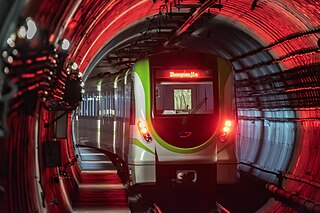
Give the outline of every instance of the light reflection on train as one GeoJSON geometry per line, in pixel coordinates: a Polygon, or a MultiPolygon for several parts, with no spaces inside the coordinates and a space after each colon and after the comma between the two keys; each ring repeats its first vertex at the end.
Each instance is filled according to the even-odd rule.
{"type": "Polygon", "coordinates": [[[232,67],[227,61],[213,55],[202,53],[196,53],[177,51],[172,51],[153,55],[137,62],[132,69],[120,74],[101,80],[94,85],[87,85],[85,95],[79,109],[79,116],[92,126],[91,118],[99,120],[100,135],[106,135],[105,139],[100,142],[107,149],[116,154],[125,162],[123,171],[127,171],[124,176],[129,185],[151,185],[155,184],[166,185],[185,183],[193,183],[213,190],[217,181],[217,145],[222,142],[229,143],[233,142],[234,116],[232,107],[233,95],[232,67]]]}

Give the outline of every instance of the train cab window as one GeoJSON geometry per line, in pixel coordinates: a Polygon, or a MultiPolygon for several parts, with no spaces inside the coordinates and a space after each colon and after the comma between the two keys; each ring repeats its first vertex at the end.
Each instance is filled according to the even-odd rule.
{"type": "Polygon", "coordinates": [[[154,99],[154,107],[156,116],[176,115],[195,114],[214,114],[214,88],[212,74],[211,70],[205,70],[189,71],[183,70],[181,71],[161,70],[155,72],[154,99]]]}
{"type": "Polygon", "coordinates": [[[173,99],[174,105],[174,110],[178,111],[179,110],[183,112],[184,111],[186,112],[192,108],[192,98],[191,89],[174,89],[173,92],[174,92],[173,96],[174,100],[173,99]]]}

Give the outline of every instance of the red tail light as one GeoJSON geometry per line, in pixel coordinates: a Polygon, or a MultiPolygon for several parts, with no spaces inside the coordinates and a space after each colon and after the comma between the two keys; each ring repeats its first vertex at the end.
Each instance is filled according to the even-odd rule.
{"type": "Polygon", "coordinates": [[[226,120],[225,123],[225,127],[231,127],[232,125],[232,121],[228,120],[226,120]]]}
{"type": "Polygon", "coordinates": [[[152,138],[149,132],[147,125],[145,121],[138,121],[137,126],[138,124],[138,128],[140,133],[147,142],[153,141],[152,140],[152,138]]]}
{"type": "Polygon", "coordinates": [[[232,121],[228,120],[227,119],[224,123],[224,125],[221,132],[220,131],[219,136],[218,138],[220,142],[225,142],[227,139],[231,131],[232,123],[232,121]]]}
{"type": "Polygon", "coordinates": [[[227,132],[226,133],[230,132],[230,127],[225,126],[224,128],[223,126],[223,132],[227,132]]]}

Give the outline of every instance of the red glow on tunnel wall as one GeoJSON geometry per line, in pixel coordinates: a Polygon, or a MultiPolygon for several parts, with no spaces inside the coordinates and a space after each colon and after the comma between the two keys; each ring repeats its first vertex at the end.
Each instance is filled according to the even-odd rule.
{"type": "Polygon", "coordinates": [[[299,132],[297,140],[299,143],[297,146],[298,149],[296,153],[297,153],[293,158],[292,168],[290,170],[290,174],[289,178],[295,178],[293,179],[289,179],[285,182],[285,186],[287,190],[293,193],[298,193],[301,197],[306,198],[313,200],[317,200],[316,195],[317,195],[314,190],[314,186],[319,186],[318,182],[320,175],[320,165],[319,150],[320,146],[319,142],[320,132],[320,109],[313,109],[303,108],[297,116],[300,118],[299,124],[297,130],[299,132]],[[298,181],[302,179],[302,182],[298,181]]]}
{"type": "Polygon", "coordinates": [[[73,36],[74,31],[67,31],[66,33],[67,37],[73,37],[74,39],[80,41],[71,41],[79,44],[77,48],[73,50],[75,54],[74,57],[74,61],[78,62],[80,71],[83,71],[90,61],[99,50],[115,35],[119,32],[124,29],[131,24],[137,22],[142,19],[146,17],[159,12],[159,6],[163,3],[161,2],[154,4],[147,0],[141,1],[119,1],[116,3],[110,3],[110,5],[103,5],[108,8],[104,14],[100,16],[98,20],[92,20],[93,22],[89,24],[91,28],[86,30],[88,36],[84,37],[79,35],[75,37],[73,36]]]}
{"type": "Polygon", "coordinates": [[[309,28],[302,24],[294,14],[288,14],[288,11],[283,7],[285,6],[280,4],[275,4],[271,2],[264,4],[262,8],[257,7],[252,11],[248,5],[251,2],[245,1],[237,1],[237,3],[226,4],[223,11],[220,13],[235,21],[245,28],[243,29],[252,35],[252,33],[256,36],[263,42],[267,44],[271,43],[277,40],[277,38],[281,38],[286,36],[292,33],[301,31],[301,29],[306,30],[309,28]]]}
{"type": "MultiPolygon", "coordinates": [[[[257,1],[258,8],[251,9],[252,0],[233,0],[231,1],[223,1],[223,10],[211,9],[211,12],[219,14],[214,18],[219,18],[229,24],[233,25],[256,38],[266,48],[285,71],[307,65],[320,63],[319,51],[316,43],[320,36],[319,30],[315,33],[302,35],[312,29],[320,29],[320,5],[319,0],[279,0],[257,1]]],[[[101,48],[121,31],[136,22],[159,12],[159,7],[165,2],[158,0],[155,5],[149,0],[106,1],[100,0],[95,1],[89,0],[80,1],[56,0],[46,0],[42,1],[36,0],[37,6],[30,9],[29,14],[37,16],[37,23],[58,37],[61,29],[63,37],[72,39],[70,53],[72,60],[79,64],[81,73],[85,70],[87,66],[101,48]],[[69,14],[71,18],[65,26],[60,25],[62,20],[69,14]],[[79,3],[72,16],[72,8],[79,3]]],[[[319,109],[300,109],[300,114],[295,115],[301,120],[297,122],[297,152],[296,159],[291,161],[290,171],[292,175],[312,184],[316,181],[318,185],[320,175],[319,140],[320,134],[319,109]]],[[[320,199],[312,186],[294,181],[286,180],[284,186],[288,191],[296,192],[303,197],[311,199],[320,199]]],[[[288,89],[281,92],[293,93],[302,92],[299,94],[295,94],[299,99],[299,95],[317,97],[317,95],[310,94],[319,91],[319,86],[300,84],[293,89],[288,89]]],[[[317,82],[312,80],[312,76],[297,79],[299,83],[317,82]]],[[[43,127],[39,134],[44,141],[47,134],[42,133],[47,129],[43,127]]],[[[53,96],[57,99],[61,99],[61,91],[57,90],[53,96]]],[[[33,91],[42,85],[38,84],[26,88],[33,91]]],[[[184,0],[183,4],[199,2],[197,0],[191,1],[184,0]]],[[[245,50],[241,53],[233,52],[234,56],[241,55],[245,50]]],[[[19,91],[16,96],[22,95],[25,91],[19,91]]],[[[32,75],[26,74],[24,78],[32,78],[32,75]]],[[[14,65],[23,63],[15,60],[14,65]]],[[[31,65],[34,61],[25,61],[31,65]]]]}
{"type": "MultiPolygon", "coordinates": [[[[95,3],[91,1],[86,1],[82,3],[80,9],[75,14],[66,30],[65,37],[74,39],[70,42],[78,44],[71,50],[72,54],[73,60],[79,64],[80,71],[84,71],[88,64],[99,50],[118,33],[130,25],[144,18],[158,13],[160,5],[164,3],[159,1],[155,4],[148,0],[138,1],[134,0],[126,1],[95,3]],[[92,8],[98,8],[98,10],[92,10],[92,8]]],[[[274,43],[279,39],[310,28],[310,26],[320,26],[320,21],[314,18],[314,23],[306,23],[307,17],[315,17],[314,10],[318,9],[314,6],[309,9],[304,8],[304,2],[300,3],[294,2],[287,4],[280,2],[259,2],[259,6],[252,10],[251,9],[252,0],[244,0],[240,1],[233,1],[223,2],[223,8],[221,11],[212,9],[212,12],[216,13],[227,20],[232,21],[249,34],[253,35],[266,45],[274,43]],[[296,14],[288,12],[288,9],[295,11],[304,10],[306,17],[296,17],[296,14]]],[[[306,36],[290,40],[279,45],[272,46],[269,50],[277,56],[282,57],[288,52],[303,48],[310,48],[315,42],[315,38],[311,38],[306,36]]],[[[285,64],[283,68],[288,68],[296,66],[301,61],[297,61],[290,64],[285,64]]],[[[197,1],[184,1],[183,4],[192,3],[197,3],[197,1]]]]}

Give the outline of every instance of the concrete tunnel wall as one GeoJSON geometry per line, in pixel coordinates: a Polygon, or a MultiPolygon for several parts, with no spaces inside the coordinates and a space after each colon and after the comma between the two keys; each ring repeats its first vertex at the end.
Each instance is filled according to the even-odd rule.
{"type": "MultiPolygon", "coordinates": [[[[238,124],[237,147],[238,166],[241,171],[246,172],[273,183],[279,183],[279,177],[282,177],[281,187],[286,190],[316,203],[320,203],[320,159],[319,155],[320,117],[320,70],[319,66],[320,6],[317,0],[272,1],[274,0],[260,1],[240,0],[238,1],[222,1],[224,8],[220,11],[212,11],[217,14],[206,27],[207,33],[198,35],[193,38],[202,43],[197,49],[207,50],[231,61],[234,67],[235,89],[238,124]]],[[[65,37],[71,40],[72,45],[67,56],[60,61],[65,64],[74,61],[78,63],[80,71],[85,72],[90,64],[93,57],[120,32],[126,29],[139,20],[158,12],[159,7],[163,2],[153,4],[148,1],[122,1],[117,3],[97,1],[62,1],[30,1],[25,6],[21,16],[32,16],[43,33],[40,38],[56,45],[61,38],[65,37]],[[53,34],[53,40],[48,38],[53,34]]],[[[30,133],[31,129],[23,130],[22,126],[30,119],[30,128],[36,128],[34,117],[38,113],[10,113],[8,125],[22,127],[24,141],[34,141],[34,134],[30,133]],[[16,116],[23,116],[19,120],[16,116]]],[[[22,98],[25,91],[20,89],[19,95],[13,99],[13,109],[18,108],[21,99],[40,103],[39,99],[32,94],[22,98]]],[[[19,137],[12,137],[4,140],[6,150],[12,149],[7,143],[16,144],[15,151],[23,148],[19,137]]],[[[280,203],[274,201],[268,208],[273,212],[283,212],[289,209],[280,203]]],[[[45,56],[47,46],[38,41],[37,47],[45,56]]],[[[5,64],[14,70],[22,69],[15,64],[11,64],[4,58],[5,64]]],[[[188,48],[188,42],[181,42],[180,46],[188,48]]],[[[15,84],[21,84],[22,79],[14,79],[15,84]]],[[[18,200],[24,200],[27,195],[21,194],[18,200]]],[[[35,64],[25,64],[27,69],[35,64]]],[[[35,50],[31,43],[29,48],[35,50]]],[[[44,67],[48,65],[43,64],[37,66],[44,67]]],[[[21,181],[20,177],[14,177],[21,181]]],[[[29,200],[24,203],[33,202],[29,200]]]]}

